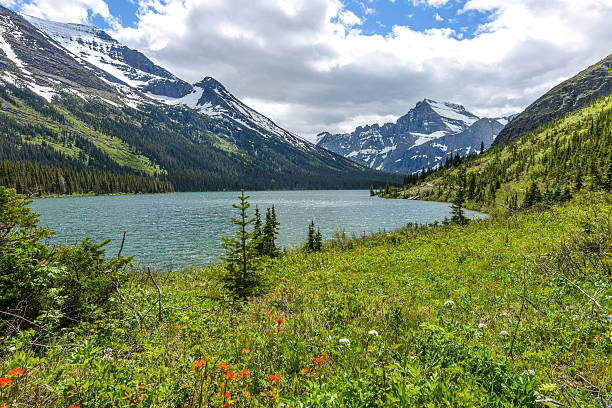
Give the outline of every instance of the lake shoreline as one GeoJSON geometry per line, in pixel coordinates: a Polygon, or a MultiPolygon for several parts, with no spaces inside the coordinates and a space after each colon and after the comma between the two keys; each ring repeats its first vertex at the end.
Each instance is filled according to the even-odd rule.
{"type": "MultiPolygon", "coordinates": [[[[229,218],[236,215],[232,206],[236,201],[237,192],[211,192],[207,193],[188,193],[65,197],[34,200],[30,207],[40,215],[41,223],[57,233],[50,242],[60,245],[73,244],[88,235],[96,243],[109,238],[113,240],[106,248],[109,255],[117,252],[123,232],[128,231],[123,255],[137,254],[137,261],[164,269],[168,267],[179,269],[186,265],[200,267],[217,260],[222,253],[221,238],[231,236],[235,230],[229,218]]],[[[394,231],[410,223],[422,225],[444,220],[451,213],[448,203],[398,200],[382,200],[377,197],[370,197],[368,190],[318,190],[292,191],[248,191],[250,207],[248,215],[252,217],[257,206],[264,219],[266,209],[275,206],[280,224],[279,247],[295,248],[307,240],[308,226],[313,220],[326,241],[342,235],[359,237],[385,231],[394,231]]],[[[474,213],[475,218],[482,218],[484,214],[474,213]]]]}

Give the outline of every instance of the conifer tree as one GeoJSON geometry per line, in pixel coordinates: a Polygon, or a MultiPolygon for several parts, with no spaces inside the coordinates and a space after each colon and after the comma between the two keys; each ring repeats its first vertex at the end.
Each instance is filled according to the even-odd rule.
{"type": "Polygon", "coordinates": [[[452,202],[451,209],[451,213],[452,215],[450,221],[455,224],[464,225],[469,224],[469,219],[464,215],[463,206],[465,202],[465,194],[464,189],[460,187],[457,192],[452,202]]]}
{"type": "Polygon", "coordinates": [[[250,205],[247,201],[249,197],[244,194],[244,189],[238,197],[240,204],[233,204],[232,207],[238,210],[239,214],[238,218],[232,217],[231,222],[238,227],[234,236],[228,237],[222,237],[223,241],[222,246],[226,252],[222,259],[227,272],[223,277],[224,286],[237,299],[241,299],[245,301],[257,291],[260,283],[258,255],[256,247],[257,240],[253,240],[253,232],[249,232],[248,228],[251,223],[255,222],[256,218],[249,218],[247,212],[250,205]]]}
{"type": "Polygon", "coordinates": [[[541,193],[535,181],[533,181],[528,188],[526,192],[522,207],[524,208],[528,208],[541,201],[542,197],[541,193]]]}
{"type": "Polygon", "coordinates": [[[319,229],[318,227],[315,235],[314,242],[314,249],[317,253],[318,252],[322,250],[322,235],[319,229]]]}
{"type": "Polygon", "coordinates": [[[574,190],[577,191],[581,190],[583,186],[583,179],[580,170],[579,170],[576,176],[574,184],[574,190]]]}
{"type": "Polygon", "coordinates": [[[322,235],[318,227],[315,233],[315,227],[314,220],[312,220],[308,227],[308,235],[306,245],[306,250],[309,252],[316,252],[321,251],[322,247],[322,235]]]}
{"type": "Polygon", "coordinates": [[[261,215],[257,205],[256,205],[254,218],[253,237],[254,244],[256,251],[259,255],[262,255],[263,247],[263,241],[262,228],[261,215]]]}
{"type": "Polygon", "coordinates": [[[274,204],[271,209],[267,207],[266,213],[266,217],[262,232],[262,249],[261,254],[265,256],[274,257],[278,256],[279,252],[278,248],[276,246],[276,238],[278,234],[278,228],[279,224],[277,220],[274,204]]]}
{"type": "Polygon", "coordinates": [[[313,252],[315,251],[314,246],[315,248],[315,235],[314,224],[314,220],[312,220],[308,227],[308,233],[306,245],[306,250],[309,252],[313,252]]]}

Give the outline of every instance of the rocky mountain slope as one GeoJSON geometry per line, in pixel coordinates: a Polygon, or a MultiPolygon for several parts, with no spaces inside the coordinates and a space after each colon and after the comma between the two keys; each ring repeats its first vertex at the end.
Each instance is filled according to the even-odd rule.
{"type": "Polygon", "coordinates": [[[526,134],[534,131],[541,126],[564,116],[573,111],[612,93],[612,54],[582,72],[556,86],[533,103],[505,128],[500,133],[493,143],[497,145],[503,145],[517,139],[526,134]]]}
{"type": "Polygon", "coordinates": [[[403,173],[412,173],[422,169],[436,167],[446,159],[451,153],[465,155],[480,151],[482,142],[488,148],[498,133],[511,118],[481,119],[466,110],[463,106],[447,102],[438,102],[425,98],[395,123],[358,127],[354,132],[347,134],[320,133],[317,145],[375,169],[403,173]]]}
{"type": "Polygon", "coordinates": [[[75,167],[84,165],[114,172],[133,172],[168,178],[177,190],[198,190],[240,188],[352,188],[399,181],[399,177],[370,170],[325,149],[318,147],[279,127],[270,120],[242,103],[217,81],[210,77],[191,85],[155,64],[139,52],[125,47],[97,28],[83,25],[55,23],[20,15],[0,7],[0,111],[12,135],[0,140],[0,160],[45,160],[46,165],[75,167]],[[38,152],[25,158],[23,152],[38,152]]]}

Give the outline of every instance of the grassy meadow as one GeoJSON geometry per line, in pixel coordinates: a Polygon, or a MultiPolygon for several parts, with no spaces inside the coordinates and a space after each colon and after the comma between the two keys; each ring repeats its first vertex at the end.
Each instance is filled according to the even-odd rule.
{"type": "MultiPolygon", "coordinates": [[[[59,311],[49,310],[31,322],[3,315],[0,339],[0,406],[13,407],[323,407],[557,407],[610,407],[612,403],[612,276],[611,272],[612,194],[582,193],[568,203],[552,207],[538,206],[519,214],[498,216],[461,226],[407,227],[399,231],[355,240],[328,241],[320,253],[295,252],[266,262],[263,269],[264,290],[246,303],[233,301],[220,282],[221,267],[161,274],[142,271],[127,274],[104,307],[91,307],[83,319],[66,323],[59,311]]],[[[48,274],[61,273],[52,261],[40,260],[36,267],[48,274]]]]}

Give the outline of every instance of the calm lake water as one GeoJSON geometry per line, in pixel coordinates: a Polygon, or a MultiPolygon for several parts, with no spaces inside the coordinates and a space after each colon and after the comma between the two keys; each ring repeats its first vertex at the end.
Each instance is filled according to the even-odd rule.
{"type": "MultiPolygon", "coordinates": [[[[75,244],[84,236],[90,236],[96,243],[108,238],[113,240],[106,248],[109,256],[115,256],[119,246],[123,231],[128,231],[123,255],[136,255],[136,259],[144,264],[162,268],[181,268],[187,265],[201,266],[217,261],[222,254],[221,237],[231,235],[234,230],[229,218],[237,213],[231,206],[236,202],[237,192],[207,192],[203,193],[181,193],[157,195],[135,195],[36,199],[30,206],[41,215],[41,223],[57,232],[50,243],[75,244]]],[[[314,219],[316,225],[320,227],[324,240],[330,239],[335,231],[344,229],[348,236],[395,230],[410,222],[424,224],[442,220],[450,214],[450,205],[444,203],[402,200],[393,200],[370,197],[368,191],[344,191],[278,191],[250,192],[251,214],[257,204],[262,213],[274,204],[280,224],[279,244],[289,248],[298,246],[306,240],[308,223],[314,219]]],[[[479,215],[468,212],[470,217],[479,215]]]]}

